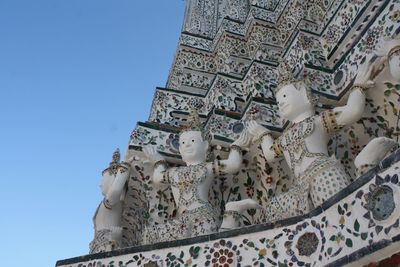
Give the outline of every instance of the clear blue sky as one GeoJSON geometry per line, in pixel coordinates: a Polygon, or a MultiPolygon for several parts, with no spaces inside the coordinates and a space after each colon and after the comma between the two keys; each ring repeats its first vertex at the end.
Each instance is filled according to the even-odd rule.
{"type": "Polygon", "coordinates": [[[176,49],[183,20],[185,0],[0,0],[0,164],[1,172],[0,201],[2,209],[0,220],[1,237],[0,244],[0,266],[12,267],[17,266],[43,267],[55,265],[56,260],[87,254],[88,244],[93,236],[92,216],[101,198],[99,186],[102,170],[108,166],[114,149],[118,146],[123,152],[128,142],[130,133],[137,121],[147,120],[155,87],[165,85],[176,49]]]}

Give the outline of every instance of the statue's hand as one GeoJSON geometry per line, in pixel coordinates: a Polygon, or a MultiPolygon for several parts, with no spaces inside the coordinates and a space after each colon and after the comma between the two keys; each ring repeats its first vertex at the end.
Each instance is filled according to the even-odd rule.
{"type": "Polygon", "coordinates": [[[248,209],[260,209],[264,208],[255,201],[256,200],[250,199],[244,199],[244,200],[228,202],[225,207],[225,210],[228,211],[235,211],[240,213],[248,209]]]}
{"type": "Polygon", "coordinates": [[[382,57],[378,57],[375,61],[372,66],[371,80],[373,80],[383,71],[386,66],[387,58],[388,57],[384,56],[382,57]]]}
{"type": "Polygon", "coordinates": [[[240,134],[239,138],[232,143],[231,146],[238,146],[242,148],[243,149],[248,149],[251,143],[251,136],[245,131],[244,131],[240,134]]]}
{"type": "Polygon", "coordinates": [[[126,151],[125,149],[124,162],[125,162],[129,164],[133,164],[131,163],[137,158],[134,156],[130,156],[129,153],[130,155],[129,151],[129,147],[127,147],[126,151]]]}
{"type": "Polygon", "coordinates": [[[247,128],[248,132],[253,136],[252,141],[253,143],[258,140],[261,136],[269,132],[269,130],[259,124],[254,120],[253,120],[248,123],[247,128]]]}
{"type": "Polygon", "coordinates": [[[400,39],[392,39],[388,40],[382,39],[378,44],[376,48],[375,54],[380,57],[387,57],[389,52],[395,47],[400,45],[400,39]]]}
{"type": "Polygon", "coordinates": [[[147,146],[143,147],[143,152],[148,160],[149,161],[154,164],[155,163],[158,161],[164,160],[164,159],[157,151],[155,146],[147,146]]]}
{"type": "Polygon", "coordinates": [[[368,62],[369,63],[365,63],[359,67],[358,72],[358,73],[354,82],[354,84],[360,85],[368,87],[372,87],[374,84],[373,80],[372,82],[372,77],[373,69],[374,69],[372,64],[368,62]]]}
{"type": "Polygon", "coordinates": [[[356,168],[359,168],[364,165],[375,165],[379,163],[389,151],[393,148],[399,144],[395,140],[385,137],[378,137],[371,140],[357,156],[354,161],[356,168]]]}

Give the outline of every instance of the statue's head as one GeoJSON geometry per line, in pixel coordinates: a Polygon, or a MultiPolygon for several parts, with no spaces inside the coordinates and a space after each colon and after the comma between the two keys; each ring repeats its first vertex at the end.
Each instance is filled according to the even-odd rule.
{"type": "Polygon", "coordinates": [[[179,139],[179,150],[183,160],[188,164],[196,162],[197,163],[206,161],[207,153],[209,146],[208,141],[204,140],[203,132],[202,127],[198,113],[194,110],[192,110],[189,115],[187,120],[187,124],[183,128],[180,134],[179,139]]]}
{"type": "Polygon", "coordinates": [[[278,69],[279,76],[278,79],[278,85],[275,94],[276,99],[281,116],[285,119],[291,121],[295,118],[300,114],[310,111],[314,111],[314,107],[318,99],[317,97],[312,94],[310,89],[307,86],[304,80],[304,75],[303,73],[295,75],[292,72],[288,64],[282,62],[278,69]]]}
{"type": "Polygon", "coordinates": [[[183,160],[187,163],[202,162],[206,161],[206,158],[209,145],[208,141],[204,141],[201,131],[185,131],[180,134],[179,141],[179,150],[183,160]]]}
{"type": "Polygon", "coordinates": [[[283,86],[276,94],[276,100],[278,105],[279,111],[282,117],[290,121],[291,121],[299,115],[305,112],[314,110],[314,103],[310,99],[308,91],[304,82],[296,82],[298,83],[293,83],[283,86]]]}

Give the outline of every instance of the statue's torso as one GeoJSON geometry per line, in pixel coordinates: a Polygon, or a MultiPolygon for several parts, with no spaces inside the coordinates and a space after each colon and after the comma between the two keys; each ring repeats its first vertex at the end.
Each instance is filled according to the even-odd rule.
{"type": "Polygon", "coordinates": [[[336,159],[329,156],[327,150],[328,134],[334,132],[338,127],[327,127],[322,116],[313,116],[298,123],[287,129],[277,141],[283,153],[285,158],[295,177],[293,181],[294,185],[290,191],[275,198],[275,202],[281,207],[281,203],[286,203],[280,211],[283,217],[293,216],[293,207],[295,207],[295,214],[302,214],[309,209],[308,195],[310,195],[314,206],[318,206],[335,194],[348,185],[348,177],[341,165],[336,159]]]}
{"type": "Polygon", "coordinates": [[[177,167],[169,169],[169,176],[170,182],[175,200],[178,207],[178,212],[179,214],[187,210],[192,210],[202,206],[208,204],[208,193],[212,180],[212,176],[209,172],[208,168],[207,163],[201,163],[201,164],[177,167]]]}
{"type": "Polygon", "coordinates": [[[322,125],[320,116],[313,116],[298,123],[287,129],[278,140],[280,146],[284,154],[285,159],[295,176],[296,177],[302,175],[313,162],[318,159],[328,157],[327,146],[328,136],[322,125]]]}

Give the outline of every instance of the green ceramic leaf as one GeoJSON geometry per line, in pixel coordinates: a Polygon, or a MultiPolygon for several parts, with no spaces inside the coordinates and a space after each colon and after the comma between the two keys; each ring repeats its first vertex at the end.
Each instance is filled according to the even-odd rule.
{"type": "Polygon", "coordinates": [[[368,236],[368,233],[361,233],[361,238],[362,240],[366,240],[368,236]]]}
{"type": "Polygon", "coordinates": [[[338,205],[338,213],[341,215],[345,214],[344,213],[344,211],[340,205],[338,205]]]}
{"type": "Polygon", "coordinates": [[[249,242],[248,241],[247,246],[251,247],[255,247],[255,246],[253,242],[249,242]]]}
{"type": "Polygon", "coordinates": [[[351,247],[353,246],[353,243],[351,239],[347,238],[346,241],[346,246],[351,247]]]}
{"type": "Polygon", "coordinates": [[[357,219],[356,219],[354,223],[354,229],[357,233],[359,231],[360,227],[360,225],[357,219]]]}

